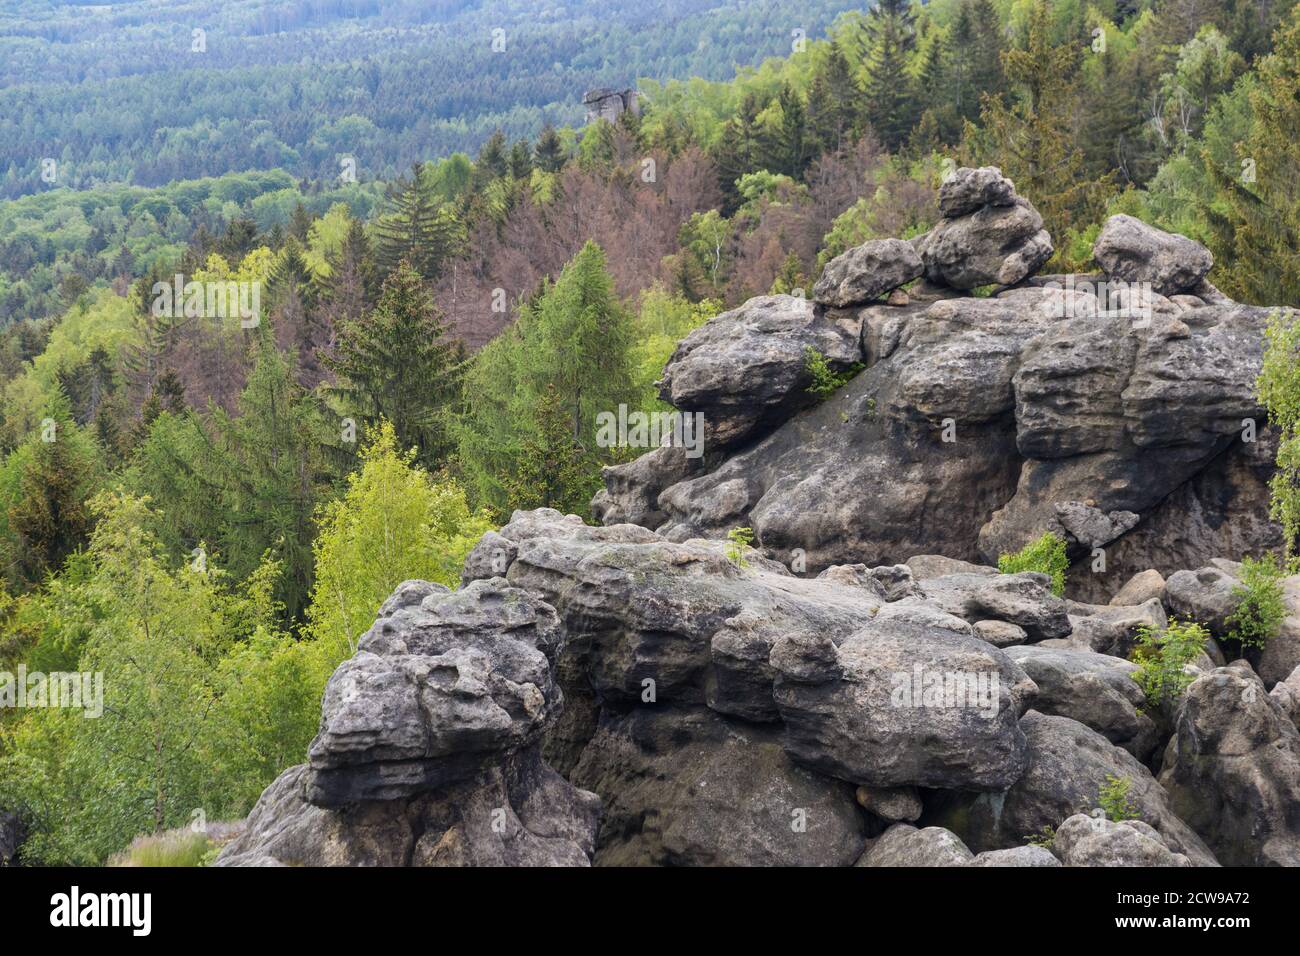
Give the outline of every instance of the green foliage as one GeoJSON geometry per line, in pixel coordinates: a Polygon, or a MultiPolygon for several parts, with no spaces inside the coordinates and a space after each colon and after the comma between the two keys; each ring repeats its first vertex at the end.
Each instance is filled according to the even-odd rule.
{"type": "Polygon", "coordinates": [[[205,865],[213,844],[203,832],[186,829],[180,829],[138,837],[126,849],[109,860],[108,865],[116,867],[196,867],[205,865]]]}
{"type": "Polygon", "coordinates": [[[342,323],[335,356],[326,358],[325,364],[340,377],[332,392],[340,399],[345,413],[372,428],[382,419],[391,424],[402,449],[415,447],[420,461],[431,469],[445,463],[453,448],[449,407],[459,390],[461,348],[449,339],[442,319],[418,273],[403,259],[385,281],[374,310],[342,323]]]}
{"type": "Polygon", "coordinates": [[[1300,554],[1300,311],[1279,309],[1270,315],[1266,333],[1266,347],[1260,374],[1256,384],[1258,398],[1267,410],[1270,425],[1279,432],[1276,470],[1270,481],[1271,516],[1282,525],[1284,556],[1289,560],[1300,554]]]}
{"type": "Polygon", "coordinates": [[[1026,571],[1033,571],[1048,575],[1052,581],[1051,587],[1054,594],[1063,596],[1065,588],[1065,575],[1069,565],[1065,540],[1053,532],[1047,532],[1028,544],[1018,552],[999,555],[998,568],[1001,573],[1010,574],[1026,571]]]}
{"type": "Polygon", "coordinates": [[[564,455],[564,484],[549,483],[543,505],[572,507],[580,515],[588,511],[583,499],[599,487],[599,465],[615,462],[621,450],[599,448],[596,441],[597,417],[600,412],[616,413],[620,404],[636,405],[637,397],[631,346],[632,320],[615,296],[601,247],[588,241],[553,284],[547,284],[533,302],[522,305],[517,323],[479,352],[469,366],[465,387],[467,407],[459,426],[460,462],[479,502],[498,514],[507,515],[526,480],[550,454],[564,455]],[[563,453],[557,443],[561,418],[570,432],[563,453]]]}
{"type": "Polygon", "coordinates": [[[1244,647],[1261,647],[1279,632],[1287,613],[1282,584],[1285,569],[1275,558],[1269,556],[1259,559],[1243,558],[1241,584],[1232,592],[1236,605],[1226,622],[1229,628],[1227,637],[1238,642],[1244,647]]]}
{"type": "Polygon", "coordinates": [[[1024,837],[1027,845],[1039,847],[1052,851],[1053,850],[1056,833],[1055,827],[1048,825],[1044,825],[1037,833],[1031,834],[1026,834],[1024,837]]]}
{"type": "Polygon", "coordinates": [[[1129,778],[1112,775],[1107,776],[1106,782],[1099,788],[1098,795],[1099,806],[1110,821],[1118,823],[1127,820],[1140,819],[1140,810],[1130,795],[1132,783],[1129,778]]]}
{"type": "Polygon", "coordinates": [[[733,528],[728,532],[725,552],[728,559],[738,568],[742,569],[748,567],[748,562],[745,556],[747,551],[752,545],[754,538],[753,529],[748,527],[733,528]]]}
{"type": "Polygon", "coordinates": [[[864,367],[858,362],[843,372],[837,373],[830,368],[827,358],[812,346],[805,346],[805,371],[811,380],[806,391],[820,400],[825,400],[855,376],[864,367]]]}
{"type": "Polygon", "coordinates": [[[415,461],[413,456],[398,447],[393,426],[382,422],[361,454],[361,468],[349,476],[345,496],[325,505],[320,515],[320,533],[315,543],[316,571],[308,617],[308,632],[319,646],[316,656],[320,688],[333,668],[354,651],[356,642],[373,621],[376,610],[398,584],[409,579],[431,580],[451,586],[457,584],[464,558],[478,538],[492,527],[485,516],[470,511],[463,490],[453,481],[432,479],[415,461]]]}
{"type": "Polygon", "coordinates": [[[1166,628],[1157,630],[1145,624],[1139,628],[1135,646],[1130,658],[1140,665],[1134,678],[1145,694],[1149,705],[1153,707],[1172,705],[1178,700],[1195,677],[1184,669],[1201,654],[1210,633],[1199,623],[1170,620],[1166,628]]]}

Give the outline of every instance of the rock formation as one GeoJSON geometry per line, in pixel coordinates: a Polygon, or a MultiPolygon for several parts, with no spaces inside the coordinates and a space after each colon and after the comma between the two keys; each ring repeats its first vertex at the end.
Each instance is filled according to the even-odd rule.
{"type": "Polygon", "coordinates": [[[1102,277],[1032,277],[1052,250],[1037,213],[996,169],[959,170],[941,190],[942,223],[917,243],[870,242],[830,263],[811,300],[764,296],[717,317],[682,341],[665,368],[660,393],[680,411],[704,415],[708,449],[699,460],[670,445],[607,472],[594,526],[547,508],[517,512],[469,554],[458,591],[414,581],[401,585],[325,689],[320,730],[305,765],[289,769],[268,789],[220,863],[456,865],[1198,866],[1300,863],[1300,578],[1285,582],[1291,617],[1276,643],[1224,667],[1241,566],[1221,558],[1270,545],[1278,531],[1265,519],[1267,429],[1253,395],[1267,311],[1226,301],[1205,280],[1209,256],[1191,242],[1118,218],[1097,241],[1102,277]],[[1172,614],[1202,619],[1215,635],[1185,671],[1191,686],[1173,701],[1149,701],[1131,655],[1141,631],[1165,629],[1172,614]],[[1041,572],[999,573],[991,563],[1048,530],[1063,536],[1076,561],[1067,598],[1041,572]],[[825,403],[808,395],[810,351],[839,371],[866,368],[825,403]],[[757,532],[753,549],[721,539],[743,524],[757,532]],[[1107,814],[1105,791],[1124,789],[1126,810],[1107,814]],[[1254,419],[1260,442],[1243,441],[1243,420],[1254,419]],[[1146,294],[1102,282],[1151,283],[1146,294]],[[997,282],[990,298],[965,292],[997,282]],[[920,278],[917,296],[896,294],[920,278]]]}
{"type": "Polygon", "coordinates": [[[688,461],[682,449],[667,447],[606,471],[606,487],[592,503],[601,522],[637,522],[675,541],[724,536],[732,527],[751,526],[764,553],[789,564],[797,557],[812,572],[837,564],[889,565],[926,552],[985,564],[1050,530],[1065,537],[1077,569],[1069,578],[1072,596],[1104,603],[1136,572],[1171,573],[1274,546],[1280,538],[1266,508],[1274,441],[1254,393],[1269,310],[1230,302],[1204,279],[1212,259],[1204,248],[1121,215],[1110,219],[1094,252],[1105,273],[1086,276],[1033,276],[1052,250],[1036,211],[995,168],[958,170],[941,189],[939,226],[913,243],[871,241],[829,262],[810,302],[789,295],[757,298],[712,320],[685,340],[664,369],[661,396],[682,411],[703,414],[707,439],[702,460],[688,461]],[[811,346],[842,371],[860,362],[866,369],[820,405],[809,396],[802,358],[811,346]],[[918,261],[930,295],[890,297],[918,274],[918,261]],[[967,289],[997,283],[990,297],[973,297],[967,289]]]}

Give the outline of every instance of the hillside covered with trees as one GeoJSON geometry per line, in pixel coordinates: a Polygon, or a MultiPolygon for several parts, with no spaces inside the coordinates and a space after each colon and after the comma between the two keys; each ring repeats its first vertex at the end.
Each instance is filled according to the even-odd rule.
{"type": "Polygon", "coordinates": [[[1045,272],[1086,272],[1106,217],[1123,212],[1204,243],[1215,255],[1211,281],[1235,300],[1263,305],[1300,301],[1300,9],[1272,0],[882,0],[867,10],[840,3],[675,4],[673,14],[586,1],[538,13],[533,3],[249,3],[136,4],[88,9],[26,1],[0,28],[0,449],[0,670],[114,671],[103,719],[58,710],[0,711],[0,807],[21,806],[29,817],[28,862],[101,864],[141,834],[186,825],[199,807],[210,820],[242,816],[279,772],[301,760],[316,730],[323,686],[396,585],[413,577],[455,586],[469,548],[518,508],[552,507],[587,517],[604,468],[638,453],[597,441],[596,414],[608,409],[665,410],[655,384],[678,341],[713,316],[758,295],[810,291],[831,258],[872,238],[920,236],[939,221],[939,186],[956,167],[997,165],[1038,208],[1057,248],[1045,272]],[[262,311],[253,324],[158,309],[156,285],[191,282],[257,285],[262,311]],[[641,111],[584,124],[579,95],[621,77],[642,91],[641,111]],[[207,23],[207,56],[220,66],[188,65],[191,27],[207,23]],[[58,184],[41,182],[41,158],[58,159],[58,184]],[[339,180],[339,157],[357,158],[357,180],[339,180]],[[506,30],[507,53],[491,52],[496,27],[506,30]]]}

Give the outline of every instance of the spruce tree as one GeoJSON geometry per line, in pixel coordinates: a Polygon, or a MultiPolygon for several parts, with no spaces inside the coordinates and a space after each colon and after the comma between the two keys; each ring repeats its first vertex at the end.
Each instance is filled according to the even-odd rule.
{"type": "Polygon", "coordinates": [[[565,161],[565,152],[563,144],[557,132],[551,124],[547,123],[541,131],[534,149],[535,162],[537,167],[548,173],[557,172],[563,165],[565,161]]]}
{"type": "Polygon", "coordinates": [[[894,150],[903,144],[916,121],[919,112],[910,70],[911,56],[915,48],[915,19],[910,0],[879,0],[870,12],[866,24],[865,50],[866,82],[866,119],[888,149],[894,150]]]}
{"type": "Polygon", "coordinates": [[[409,180],[401,181],[391,187],[388,211],[376,219],[372,227],[375,241],[375,261],[386,274],[391,272],[404,260],[423,278],[431,279],[437,276],[444,260],[454,252],[458,225],[450,211],[439,207],[429,165],[416,163],[409,180]]]}
{"type": "Polygon", "coordinates": [[[419,461],[432,469],[444,464],[452,448],[448,420],[453,400],[457,395],[461,349],[447,338],[443,320],[421,278],[407,263],[402,262],[385,281],[375,308],[356,320],[345,320],[339,331],[334,355],[325,357],[325,365],[339,377],[333,389],[349,412],[368,425],[376,425],[381,418],[393,423],[401,448],[419,447],[419,461]]]}

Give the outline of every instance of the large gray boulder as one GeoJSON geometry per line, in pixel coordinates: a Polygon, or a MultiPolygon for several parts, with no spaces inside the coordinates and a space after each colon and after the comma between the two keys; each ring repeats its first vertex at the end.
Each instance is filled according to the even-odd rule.
{"type": "Polygon", "coordinates": [[[660,397],[684,413],[701,413],[704,417],[705,452],[740,443],[781,423],[795,411],[814,402],[806,390],[812,380],[808,369],[809,349],[821,354],[833,370],[844,371],[862,358],[858,324],[842,325],[818,314],[812,302],[796,296],[776,295],[755,298],[708,321],[681,341],[666,364],[659,385],[660,397]]]}
{"type": "MultiPolygon", "coordinates": [[[[542,734],[555,720],[563,698],[554,671],[565,637],[552,606],[498,577],[474,580],[458,591],[421,581],[403,582],[383,606],[375,623],[360,640],[356,654],[337,668],[324,693],[320,731],[310,748],[309,763],[286,770],[260,797],[241,835],[224,848],[218,865],[374,865],[397,866],[470,865],[590,865],[600,814],[600,798],[576,788],[543,762],[540,752],[542,734]]],[[[481,541],[485,548],[503,549],[503,539],[481,541]]]]}
{"type": "Polygon", "coordinates": [[[871,240],[849,250],[829,262],[814,287],[812,297],[815,302],[836,308],[860,305],[880,298],[895,289],[921,276],[924,266],[911,243],[897,239],[871,240]]]}
{"type": "Polygon", "coordinates": [[[624,713],[608,712],[572,774],[575,784],[602,794],[606,807],[596,859],[597,865],[848,866],[858,858],[864,842],[863,823],[851,786],[800,767],[783,749],[776,728],[728,721],[706,709],[692,711],[646,703],[624,713]]]}
{"type": "Polygon", "coordinates": [[[1069,817],[1055,832],[1052,848],[1066,867],[1187,867],[1192,864],[1185,855],[1171,851],[1158,831],[1141,821],[1128,820],[1116,822],[1099,813],[1081,814],[1069,817]]]}
{"type": "Polygon", "coordinates": [[[958,837],[949,831],[936,827],[920,829],[900,822],[891,827],[873,842],[855,865],[863,867],[939,867],[972,865],[974,856],[958,837]]]}
{"type": "Polygon", "coordinates": [[[1281,580],[1284,617],[1277,632],[1267,639],[1262,649],[1253,652],[1249,655],[1253,665],[1266,686],[1270,687],[1289,678],[1300,665],[1300,575],[1292,575],[1281,580]]]}
{"type": "MultiPolygon", "coordinates": [[[[615,519],[636,514],[671,540],[724,536],[734,526],[753,527],[762,550],[787,562],[798,551],[812,573],[833,564],[895,564],[916,555],[933,554],[985,565],[1052,530],[1064,538],[1078,569],[1067,578],[1071,593],[1105,604],[1135,572],[1151,569],[1163,574],[1204,565],[1215,555],[1251,553],[1278,541],[1280,531],[1268,518],[1269,433],[1254,393],[1268,310],[1232,304],[1206,305],[1181,314],[1179,329],[1108,314],[1082,320],[1053,314],[1054,290],[1028,284],[1003,299],[954,298],[902,307],[874,305],[858,310],[868,367],[828,400],[796,414],[760,440],[672,482],[645,475],[642,494],[620,472],[596,503],[615,519]],[[1260,422],[1259,441],[1242,442],[1242,422],[1260,422]]],[[[854,321],[854,310],[836,310],[837,324],[854,321]]]]}
{"type": "Polygon", "coordinates": [[[1146,703],[1144,694],[1133,678],[1139,667],[1128,661],[1088,650],[1031,646],[1007,648],[1007,655],[1020,666],[1037,687],[1034,708],[1041,713],[1071,718],[1102,734],[1112,743],[1122,747],[1144,762],[1157,744],[1157,728],[1149,716],[1141,712],[1146,703]]]}
{"type": "Polygon", "coordinates": [[[1004,792],[969,795],[951,793],[938,796],[920,822],[950,828],[975,852],[1021,846],[1028,838],[1061,826],[1072,815],[1098,810],[1100,790],[1116,777],[1129,781],[1129,797],[1137,809],[1140,819],[1158,831],[1170,850],[1185,855],[1195,866],[1216,866],[1215,856],[1200,838],[1173,810],[1167,793],[1144,766],[1128,752],[1111,744],[1105,737],[1073,719],[1029,711],[1020,722],[1026,741],[1026,768],[1023,774],[1004,792]]]}
{"type": "Polygon", "coordinates": [[[1201,676],[1188,687],[1159,780],[1170,793],[1170,806],[1200,834],[1225,865],[1300,866],[1300,735],[1287,712],[1272,698],[1246,662],[1240,661],[1201,676]]]}
{"type": "Polygon", "coordinates": [[[1033,685],[1004,653],[975,637],[967,623],[913,598],[883,606],[866,627],[837,646],[822,634],[782,636],[771,651],[771,663],[777,674],[773,695],[785,727],[785,747],[798,761],[829,775],[875,787],[915,786],[999,791],[1014,782],[1024,770],[1024,740],[1017,723],[1034,691],[1033,685]]]}
{"type": "Polygon", "coordinates": [[[1182,235],[1167,233],[1128,215],[1114,215],[1107,220],[1094,245],[1094,258],[1109,277],[1129,282],[1150,282],[1154,292],[1167,296],[1195,290],[1213,265],[1213,256],[1204,246],[1182,235]]]}
{"type": "Polygon", "coordinates": [[[986,206],[1009,206],[1015,203],[1016,195],[1013,183],[1003,175],[998,167],[989,166],[977,168],[962,167],[958,169],[941,184],[939,194],[939,212],[944,218],[951,219],[971,214],[986,206]]]}
{"type": "Polygon", "coordinates": [[[302,764],[285,771],[263,794],[246,821],[244,831],[223,849],[216,866],[590,866],[601,809],[599,798],[572,786],[542,762],[535,747],[506,757],[502,765],[404,800],[361,802],[339,809],[316,806],[303,799],[308,767],[302,764]]]}
{"type": "Polygon", "coordinates": [[[1164,602],[1171,616],[1183,620],[1194,621],[1203,625],[1215,636],[1224,636],[1230,629],[1228,621],[1240,602],[1238,591],[1242,581],[1227,568],[1218,566],[1206,566],[1194,571],[1186,570],[1176,572],[1167,579],[1164,595],[1164,602]]]}
{"type": "Polygon", "coordinates": [[[967,290],[991,284],[1012,285],[1030,276],[1052,257],[1053,244],[1040,215],[1026,199],[1018,196],[1012,205],[985,206],[970,214],[951,219],[942,219],[922,240],[920,249],[926,276],[931,282],[967,290]]]}
{"type": "Polygon", "coordinates": [[[309,750],[309,770],[305,780],[307,799],[320,806],[337,807],[363,800],[394,800],[469,776],[499,761],[500,756],[536,742],[563,699],[552,672],[562,636],[554,609],[521,589],[509,587],[502,577],[476,581],[455,592],[422,582],[407,582],[381,610],[379,619],[361,639],[356,654],[338,667],[325,688],[320,729],[309,750]]]}

